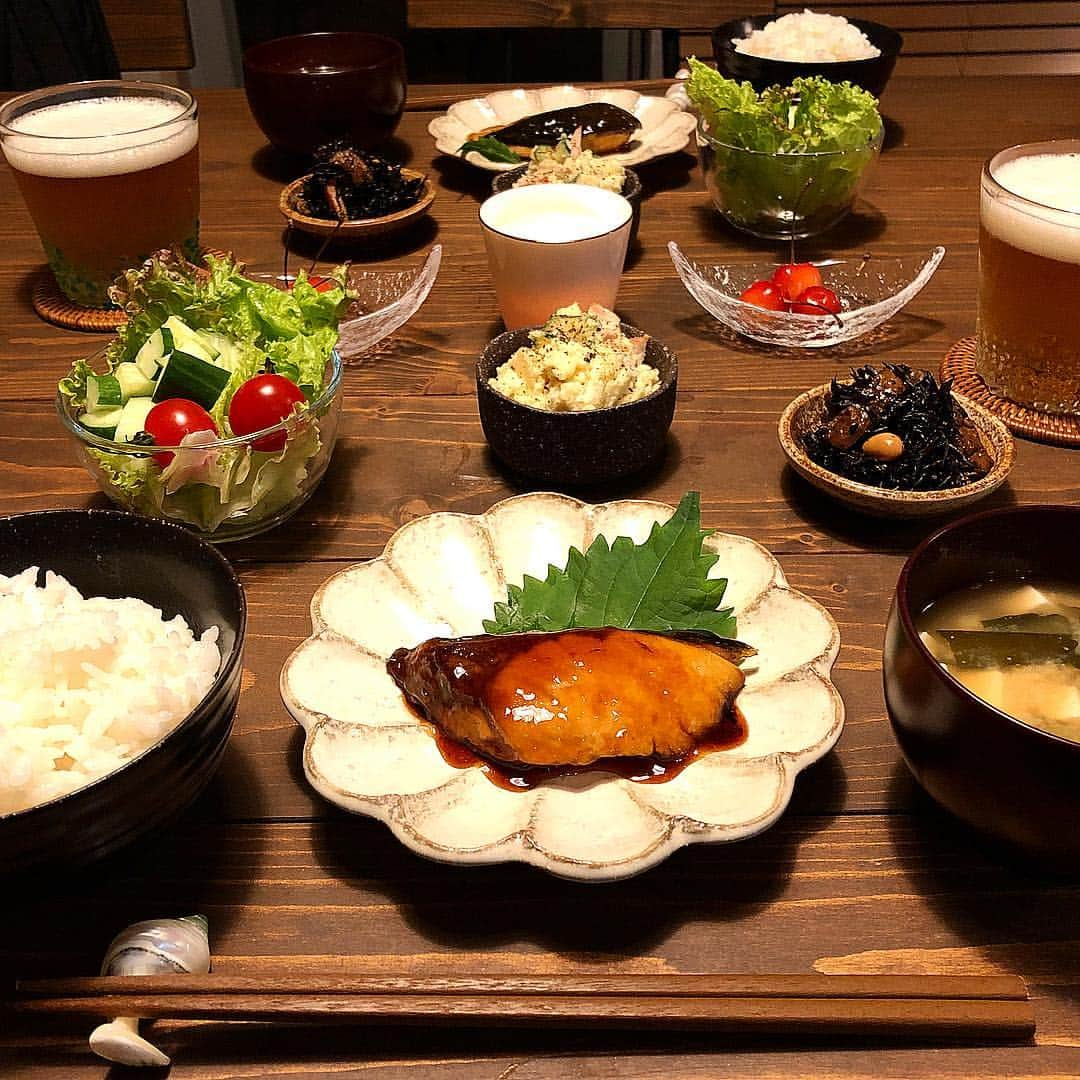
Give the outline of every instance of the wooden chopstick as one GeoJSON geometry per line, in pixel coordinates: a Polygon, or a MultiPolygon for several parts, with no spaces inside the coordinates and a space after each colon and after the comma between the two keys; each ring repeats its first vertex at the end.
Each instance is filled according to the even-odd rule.
{"type": "Polygon", "coordinates": [[[619,975],[417,977],[388,975],[255,977],[213,974],[202,976],[107,977],[23,980],[5,1005],[7,1011],[25,1015],[132,1016],[194,1020],[288,1021],[314,1023],[385,1023],[460,1026],[619,1028],[874,1037],[895,1039],[1026,1040],[1034,1033],[1034,1016],[1023,980],[1010,976],[619,975]]]}
{"type": "Polygon", "coordinates": [[[238,994],[337,995],[445,995],[717,997],[850,998],[1028,1000],[1025,980],[1014,976],[767,974],[763,975],[697,974],[627,975],[488,976],[421,977],[392,975],[242,976],[216,973],[208,975],[154,976],[131,978],[103,977],[56,978],[21,980],[15,989],[20,998],[150,995],[238,994]]]}
{"type": "Polygon", "coordinates": [[[1029,1001],[1010,999],[845,998],[616,996],[604,995],[335,994],[211,993],[180,994],[103,994],[71,998],[26,998],[13,1002],[15,1013],[55,1016],[61,1014],[100,1017],[123,1015],[190,1020],[287,1021],[326,1024],[390,1023],[441,1026],[559,1027],[680,1031],[701,1030],[746,1034],[759,1033],[928,1039],[1009,1041],[1029,1039],[1034,1031],[1034,1017],[1029,1001]]]}
{"type": "MultiPolygon", "coordinates": [[[[420,84],[409,88],[405,106],[406,111],[442,110],[459,101],[485,96],[494,91],[507,90],[522,86],[526,89],[548,87],[551,83],[542,82],[523,84],[485,84],[446,86],[435,85],[427,86],[420,84]]],[[[627,88],[648,95],[662,95],[675,82],[674,78],[623,81],[618,83],[586,82],[574,84],[584,89],[627,88]]]]}

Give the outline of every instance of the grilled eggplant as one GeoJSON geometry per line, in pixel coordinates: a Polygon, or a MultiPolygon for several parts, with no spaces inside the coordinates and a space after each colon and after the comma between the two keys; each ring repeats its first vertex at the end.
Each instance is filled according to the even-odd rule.
{"type": "Polygon", "coordinates": [[[444,733],[494,762],[518,766],[579,766],[615,757],[652,757],[662,761],[680,758],[733,721],[733,701],[745,682],[737,664],[755,651],[745,644],[692,633],[662,633],[606,628],[428,640],[412,649],[397,649],[386,665],[408,700],[444,733]]]}
{"type": "Polygon", "coordinates": [[[491,127],[470,135],[471,141],[485,136],[495,138],[524,158],[530,155],[536,145],[554,145],[562,138],[571,136],[579,127],[582,132],[582,148],[600,154],[613,153],[626,145],[641,126],[641,122],[626,110],[606,102],[593,102],[524,117],[507,125],[491,127]]]}

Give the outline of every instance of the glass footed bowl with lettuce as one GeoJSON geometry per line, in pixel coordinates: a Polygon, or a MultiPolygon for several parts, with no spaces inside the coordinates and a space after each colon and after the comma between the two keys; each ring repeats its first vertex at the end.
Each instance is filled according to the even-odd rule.
{"type": "Polygon", "coordinates": [[[693,57],[685,93],[698,113],[697,141],[707,190],[724,219],[740,230],[770,240],[805,238],[823,233],[839,222],[850,210],[883,146],[884,129],[874,96],[848,83],[833,83],[821,77],[797,78],[788,86],[772,86],[758,94],[750,84],[727,79],[693,57]]]}
{"type": "Polygon", "coordinates": [[[233,259],[207,256],[208,270],[200,270],[171,253],[160,253],[139,269],[126,272],[110,294],[129,316],[111,344],[94,356],[76,362],[58,387],[56,403],[60,418],[77,443],[81,458],[105,494],[120,507],[142,515],[177,521],[216,543],[254,536],[286,520],[310,497],[325,472],[334,448],[341,407],[342,363],[336,349],[339,321],[351,301],[343,268],[310,281],[302,271],[288,290],[247,278],[233,259]]]}

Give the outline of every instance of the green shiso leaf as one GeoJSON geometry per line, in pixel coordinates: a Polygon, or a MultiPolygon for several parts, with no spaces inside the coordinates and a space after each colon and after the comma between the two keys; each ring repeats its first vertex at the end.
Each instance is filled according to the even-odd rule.
{"type": "Polygon", "coordinates": [[[523,160],[520,156],[504,143],[490,136],[485,136],[467,141],[458,149],[460,154],[465,155],[474,151],[491,161],[517,164],[523,160]]]}
{"type": "Polygon", "coordinates": [[[605,537],[598,535],[585,554],[572,546],[564,569],[550,565],[544,581],[526,575],[521,586],[510,585],[506,602],[496,603],[493,618],[484,622],[486,632],[497,634],[604,627],[661,631],[695,630],[730,639],[738,630],[731,608],[718,609],[728,581],[707,576],[719,556],[702,551],[703,542],[714,530],[701,530],[699,493],[689,492],[666,524],[655,523],[646,542],[636,546],[629,537],[619,536],[610,545],[605,537]]]}

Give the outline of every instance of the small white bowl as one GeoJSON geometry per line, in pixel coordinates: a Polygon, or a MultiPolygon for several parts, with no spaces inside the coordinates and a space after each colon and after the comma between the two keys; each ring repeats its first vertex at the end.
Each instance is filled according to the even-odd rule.
{"type": "Polygon", "coordinates": [[[945,247],[937,246],[929,254],[920,256],[882,257],[864,256],[824,260],[814,263],[821,269],[825,285],[838,294],[843,310],[835,317],[771,311],[740,301],[739,294],[754,281],[771,278],[778,264],[764,261],[723,264],[702,264],[687,257],[673,240],[667,247],[683,284],[694,299],[722,324],[753,340],[775,345],[814,348],[827,347],[851,340],[872,330],[899,312],[927,283],[944,257],[945,247]]]}

